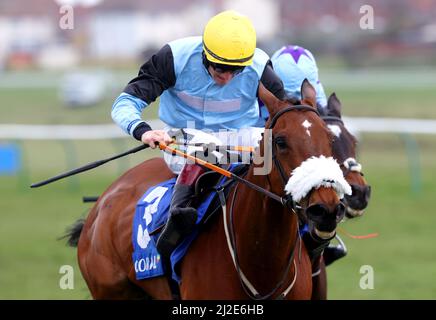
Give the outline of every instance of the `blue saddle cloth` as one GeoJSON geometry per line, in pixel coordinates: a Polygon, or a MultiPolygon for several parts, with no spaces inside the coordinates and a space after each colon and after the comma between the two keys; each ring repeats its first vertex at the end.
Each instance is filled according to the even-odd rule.
{"type": "MultiPolygon", "coordinates": [[[[161,232],[149,236],[167,221],[172,194],[176,179],[172,178],[148,189],[137,203],[133,221],[133,229],[132,236],[133,250],[132,257],[136,274],[136,279],[140,280],[164,275],[163,264],[159,253],[156,248],[156,242],[161,232]]],[[[175,249],[171,256],[172,278],[177,281],[181,281],[179,275],[175,272],[177,263],[183,258],[192,242],[198,234],[198,227],[192,234],[186,237],[182,243],[175,249]]],[[[198,214],[197,225],[203,218],[216,194],[216,192],[212,192],[200,205],[197,209],[198,214]]],[[[220,187],[228,178],[222,177],[218,183],[220,187]]]]}

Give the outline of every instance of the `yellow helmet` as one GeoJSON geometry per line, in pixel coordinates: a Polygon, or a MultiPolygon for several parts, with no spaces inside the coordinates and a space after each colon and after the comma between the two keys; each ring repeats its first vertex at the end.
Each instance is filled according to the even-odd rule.
{"type": "Polygon", "coordinates": [[[238,66],[249,66],[252,62],[256,46],[256,33],[254,27],[248,18],[234,11],[229,10],[221,13],[211,18],[204,29],[203,38],[203,47],[207,60],[214,63],[238,66]]]}

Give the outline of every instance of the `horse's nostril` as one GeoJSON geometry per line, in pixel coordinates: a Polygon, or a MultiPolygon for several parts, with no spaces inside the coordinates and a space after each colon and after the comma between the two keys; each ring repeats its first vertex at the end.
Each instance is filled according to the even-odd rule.
{"type": "Polygon", "coordinates": [[[352,184],[351,183],[352,195],[350,196],[355,197],[360,197],[365,196],[366,190],[367,190],[367,186],[366,185],[352,184]]]}
{"type": "Polygon", "coordinates": [[[315,222],[321,222],[323,218],[329,211],[327,207],[325,205],[321,204],[316,204],[309,206],[306,210],[306,214],[309,219],[315,222]]]}
{"type": "Polygon", "coordinates": [[[365,185],[351,184],[352,192],[351,196],[345,195],[345,201],[348,207],[348,213],[352,216],[360,216],[362,212],[354,213],[350,212],[350,210],[354,210],[361,211],[367,207],[371,193],[371,188],[369,185],[365,185]]]}
{"type": "Polygon", "coordinates": [[[346,209],[345,205],[341,202],[336,206],[335,210],[336,220],[338,224],[342,219],[343,219],[345,215],[346,209]]]}
{"type": "Polygon", "coordinates": [[[350,185],[351,187],[352,192],[351,196],[355,196],[359,191],[356,185],[352,184],[350,185]]]}
{"type": "Polygon", "coordinates": [[[366,186],[365,191],[365,196],[368,201],[371,195],[371,186],[367,185],[369,186],[366,186]]]}
{"type": "Polygon", "coordinates": [[[331,233],[335,230],[338,222],[342,219],[345,212],[345,206],[341,203],[329,209],[325,204],[314,204],[310,206],[306,209],[306,215],[309,221],[313,223],[313,227],[318,231],[331,233]]]}
{"type": "Polygon", "coordinates": [[[351,184],[352,193],[351,196],[346,197],[349,198],[359,199],[363,200],[363,199],[367,200],[370,198],[371,192],[371,187],[368,185],[359,185],[351,184]]]}

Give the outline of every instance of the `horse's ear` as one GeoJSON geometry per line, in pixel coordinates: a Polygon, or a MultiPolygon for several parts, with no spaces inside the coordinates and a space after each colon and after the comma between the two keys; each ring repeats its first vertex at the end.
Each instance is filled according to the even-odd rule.
{"type": "Polygon", "coordinates": [[[307,79],[304,79],[301,86],[301,91],[302,103],[304,102],[310,105],[315,108],[316,108],[316,93],[315,89],[310,83],[307,79]]]}
{"type": "Polygon", "coordinates": [[[259,83],[258,96],[262,102],[263,102],[267,109],[270,115],[272,115],[276,113],[280,107],[280,104],[281,100],[279,99],[267,89],[266,88],[260,81],[259,83]]]}
{"type": "Polygon", "coordinates": [[[341,103],[339,99],[337,97],[335,93],[332,93],[328,99],[327,110],[328,108],[328,114],[332,116],[339,117],[340,119],[341,115],[341,103]]]}

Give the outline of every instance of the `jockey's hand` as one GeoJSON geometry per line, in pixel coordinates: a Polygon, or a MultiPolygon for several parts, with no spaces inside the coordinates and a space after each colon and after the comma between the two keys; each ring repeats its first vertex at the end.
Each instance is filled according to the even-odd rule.
{"type": "Polygon", "coordinates": [[[148,144],[152,149],[156,148],[156,142],[158,143],[162,143],[166,145],[171,143],[173,140],[165,131],[161,130],[152,130],[146,132],[142,135],[141,140],[144,144],[148,144]]]}

